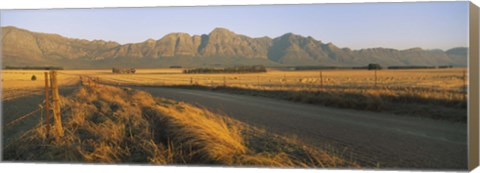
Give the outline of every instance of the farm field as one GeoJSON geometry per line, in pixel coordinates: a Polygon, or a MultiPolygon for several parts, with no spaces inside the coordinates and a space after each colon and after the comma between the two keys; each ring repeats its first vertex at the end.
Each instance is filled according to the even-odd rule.
{"type": "MultiPolygon", "coordinates": [[[[210,86],[224,86],[222,85],[268,89],[299,90],[317,90],[322,89],[322,82],[324,89],[346,88],[357,89],[371,88],[375,86],[375,78],[374,71],[362,70],[324,70],[320,72],[319,70],[303,71],[290,71],[270,70],[266,73],[225,74],[183,74],[181,69],[140,69],[134,74],[112,74],[110,70],[83,71],[64,71],[67,73],[76,74],[86,74],[98,77],[109,82],[114,82],[122,84],[155,85],[188,85],[192,84],[210,86]],[[323,82],[320,81],[323,77],[323,82]]],[[[407,88],[428,89],[454,91],[463,91],[465,86],[464,80],[463,80],[465,69],[461,68],[455,68],[451,69],[427,69],[405,70],[377,70],[377,87],[382,88],[407,88]]]]}
{"type": "MultiPolygon", "coordinates": [[[[401,70],[336,70],[285,71],[270,69],[265,73],[248,73],[238,74],[234,73],[214,74],[182,74],[183,69],[137,69],[136,74],[114,74],[109,70],[63,70],[59,72],[59,82],[61,87],[78,83],[80,76],[89,77],[104,84],[138,86],[149,86],[186,87],[192,89],[204,89],[241,94],[253,95],[284,99],[294,101],[343,108],[349,108],[374,111],[388,111],[400,114],[442,119],[458,122],[466,122],[466,92],[467,76],[464,68],[454,68],[450,69],[423,69],[401,70]]],[[[2,99],[7,100],[18,96],[41,92],[44,83],[42,71],[3,70],[2,74],[3,86],[2,99]],[[36,81],[30,81],[31,74],[38,76],[36,81]]]]}
{"type": "MultiPolygon", "coordinates": [[[[84,76],[97,77],[103,81],[113,83],[125,85],[145,85],[143,86],[176,85],[233,86],[238,87],[253,88],[271,90],[301,90],[342,89],[348,88],[353,90],[375,88],[375,78],[374,71],[362,70],[332,70],[290,71],[270,70],[266,73],[224,74],[183,74],[181,69],[137,69],[136,74],[112,74],[111,70],[62,70],[59,74],[59,79],[60,85],[66,85],[78,82],[78,76],[84,76]]],[[[429,69],[407,70],[378,70],[376,88],[396,88],[458,92],[465,92],[466,81],[464,81],[465,69],[461,68],[454,68],[452,69],[429,69]]],[[[9,70],[2,70],[2,87],[7,90],[12,89],[26,89],[43,87],[44,83],[43,75],[43,71],[9,70]],[[32,82],[30,78],[33,75],[37,76],[37,80],[32,82]]]]}
{"type": "Polygon", "coordinates": [[[465,69],[461,68],[451,69],[425,69],[403,70],[380,70],[376,71],[362,70],[284,71],[270,69],[267,73],[223,74],[183,74],[181,69],[138,69],[136,74],[113,74],[107,71],[98,71],[89,75],[100,82],[117,85],[146,86],[161,86],[180,87],[192,89],[204,89],[241,94],[261,96],[334,107],[376,111],[388,111],[398,114],[448,120],[456,122],[466,122],[466,90],[467,78],[465,69]]]}
{"type": "MultiPolygon", "coordinates": [[[[44,73],[47,71],[37,70],[2,70],[1,74],[2,80],[2,100],[9,100],[20,97],[34,94],[38,94],[44,91],[45,82],[44,73]],[[32,80],[32,76],[36,76],[36,80],[32,80]]],[[[59,86],[70,86],[78,83],[79,79],[78,75],[59,75],[58,78],[59,86]]]]}
{"type": "Polygon", "coordinates": [[[174,85],[195,85],[211,87],[219,87],[224,86],[250,89],[263,90],[302,91],[338,91],[352,93],[357,93],[370,92],[389,95],[398,95],[415,94],[416,97],[455,100],[459,100],[464,99],[466,81],[464,81],[464,75],[465,69],[458,68],[454,69],[431,69],[409,70],[381,70],[377,71],[377,81],[375,85],[375,72],[366,70],[333,70],[317,71],[285,71],[271,70],[266,73],[232,74],[183,74],[181,69],[138,70],[137,74],[112,74],[107,71],[99,71],[90,75],[96,77],[105,82],[113,84],[151,86],[174,85]]]}
{"type": "MultiPolygon", "coordinates": [[[[74,89],[61,97],[65,135],[60,142],[47,135],[41,118],[32,119],[7,128],[3,140],[8,142],[4,157],[10,160],[39,160],[46,161],[67,160],[75,162],[112,163],[193,164],[247,165],[254,166],[295,167],[386,167],[402,166],[415,168],[427,165],[433,168],[443,167],[456,168],[463,167],[463,163],[447,161],[442,165],[429,165],[428,157],[444,157],[443,151],[462,153],[457,146],[465,143],[464,136],[460,129],[464,129],[466,116],[464,69],[402,70],[377,70],[377,83],[375,87],[375,72],[366,70],[284,71],[270,69],[267,73],[221,74],[183,74],[181,69],[137,69],[136,74],[112,74],[111,70],[58,70],[59,88],[69,87],[74,89]],[[420,141],[436,152],[423,151],[426,157],[407,151],[401,157],[413,159],[408,163],[385,156],[393,153],[400,154],[396,149],[375,149],[387,143],[394,143],[411,149],[417,147],[415,141],[420,141]],[[383,128],[389,135],[365,141],[355,137],[371,133],[376,128],[383,128]],[[408,129],[433,135],[428,139],[392,129],[408,129]],[[354,135],[339,135],[343,132],[336,127],[360,132],[354,135]],[[253,111],[244,111],[252,107],[249,103],[259,102],[253,111]],[[277,119],[271,117],[272,109],[280,109],[275,112],[277,119]],[[441,139],[448,139],[449,143],[436,144],[441,139]],[[301,104],[282,101],[282,99],[309,104],[301,104]],[[407,118],[392,114],[411,115],[407,118]],[[387,127],[380,126],[385,123],[391,125],[387,127]],[[396,141],[401,136],[404,142],[396,141]],[[426,118],[421,120],[410,116],[426,118]],[[35,151],[28,154],[21,151],[35,151]],[[431,119],[439,119],[448,121],[437,121],[431,119]],[[184,134],[193,134],[183,138],[184,134]],[[80,142],[82,147],[75,147],[80,142]]],[[[37,94],[36,102],[41,99],[44,84],[43,71],[23,71],[3,70],[2,75],[2,98],[11,106],[22,100],[17,98],[37,94]],[[34,82],[30,79],[32,75],[38,76],[34,82]]],[[[19,113],[7,114],[4,118],[8,123],[16,121],[19,113]]],[[[35,108],[36,104],[26,105],[21,108],[35,108]]],[[[462,154],[457,154],[452,159],[464,158],[462,154]]],[[[15,108],[3,107],[6,111],[15,108]]]]}

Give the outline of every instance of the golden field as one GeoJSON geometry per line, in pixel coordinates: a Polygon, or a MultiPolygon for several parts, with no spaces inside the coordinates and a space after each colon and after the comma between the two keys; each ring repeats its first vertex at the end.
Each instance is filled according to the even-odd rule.
{"type": "MultiPolygon", "coordinates": [[[[183,74],[181,69],[140,69],[134,74],[112,74],[110,70],[63,71],[69,74],[89,75],[94,77],[98,77],[102,80],[122,84],[155,85],[187,85],[194,84],[210,86],[221,86],[225,84],[229,86],[248,87],[252,87],[266,89],[278,89],[293,90],[304,89],[313,90],[320,89],[321,82],[320,71],[322,74],[324,88],[344,87],[355,88],[361,88],[374,87],[375,79],[374,71],[362,70],[331,70],[291,71],[270,70],[266,73],[226,74],[183,74]]],[[[415,88],[462,91],[465,84],[463,80],[465,69],[461,68],[455,68],[451,69],[426,69],[404,70],[377,70],[377,87],[394,87],[415,88]]]]}
{"type": "MultiPolygon", "coordinates": [[[[443,119],[466,122],[466,94],[467,74],[465,68],[453,68],[449,69],[423,69],[401,70],[378,70],[375,84],[375,71],[363,70],[327,70],[293,71],[269,69],[267,73],[221,74],[182,74],[183,69],[137,69],[136,74],[113,74],[110,69],[100,70],[63,70],[58,72],[60,86],[72,85],[79,81],[80,76],[89,77],[105,84],[141,86],[154,86],[187,87],[194,89],[207,89],[242,94],[279,98],[294,101],[334,107],[376,111],[386,111],[398,114],[428,117],[436,119],[443,119]]],[[[28,71],[2,70],[3,90],[2,99],[6,100],[33,92],[41,92],[44,84],[42,71],[28,71]],[[34,74],[38,77],[36,81],[31,81],[30,77],[34,74]]]]}
{"type": "MultiPolygon", "coordinates": [[[[46,135],[45,128],[41,123],[30,125],[34,128],[15,128],[23,135],[8,143],[4,151],[4,159],[9,160],[63,161],[89,163],[195,164],[249,166],[287,167],[360,167],[358,163],[337,152],[335,148],[312,147],[294,138],[269,132],[265,130],[191,104],[155,97],[145,92],[123,87],[116,87],[111,85],[182,87],[240,94],[261,96],[332,107],[373,111],[381,111],[390,113],[466,123],[465,76],[465,68],[448,69],[396,70],[377,70],[377,87],[373,70],[327,70],[319,71],[290,71],[270,70],[266,73],[232,74],[183,74],[181,69],[140,69],[134,74],[112,74],[111,70],[66,70],[58,71],[58,79],[60,87],[74,86],[75,90],[72,94],[62,96],[62,118],[65,134],[61,141],[56,141],[54,137],[46,135]],[[78,85],[82,77],[84,85],[78,85]]],[[[44,80],[42,71],[3,70],[2,75],[2,100],[7,100],[26,95],[43,92],[44,80]],[[31,75],[36,75],[37,80],[31,81],[31,75]]]]}
{"type": "Polygon", "coordinates": [[[363,70],[330,70],[292,71],[270,70],[266,73],[224,74],[183,74],[181,69],[138,69],[136,74],[113,74],[109,71],[90,71],[89,76],[103,83],[118,85],[158,86],[185,87],[192,89],[205,89],[224,92],[278,98],[293,101],[333,107],[375,111],[384,111],[397,114],[447,120],[457,122],[466,122],[466,95],[467,73],[464,68],[453,68],[449,69],[422,69],[400,70],[378,70],[375,85],[375,71],[363,70]]]}
{"type": "MultiPolygon", "coordinates": [[[[40,70],[2,70],[1,76],[2,78],[2,100],[8,100],[23,96],[34,94],[38,94],[44,91],[45,82],[44,71],[40,70]],[[36,80],[30,80],[34,74],[36,76],[36,80]]],[[[66,86],[75,84],[79,81],[79,77],[75,75],[58,75],[58,82],[59,86],[66,86]]]]}
{"type": "MultiPolygon", "coordinates": [[[[224,84],[228,86],[268,89],[295,90],[321,90],[321,83],[320,79],[323,78],[323,87],[327,89],[344,88],[373,88],[375,83],[375,78],[374,71],[362,70],[331,70],[291,71],[270,70],[266,73],[226,74],[183,74],[181,69],[137,69],[136,74],[114,74],[109,70],[65,70],[59,71],[59,85],[71,84],[78,81],[78,76],[82,75],[99,78],[103,81],[117,84],[138,85],[188,85],[192,84],[210,86],[223,86],[224,84]]],[[[463,91],[465,86],[464,80],[463,80],[465,69],[461,68],[455,68],[451,69],[427,69],[405,70],[377,70],[377,86],[380,88],[406,88],[427,89],[453,91],[463,91]]],[[[11,70],[2,70],[2,87],[5,89],[38,88],[44,85],[43,71],[11,70]],[[37,81],[30,81],[32,75],[37,75],[37,81]]]]}

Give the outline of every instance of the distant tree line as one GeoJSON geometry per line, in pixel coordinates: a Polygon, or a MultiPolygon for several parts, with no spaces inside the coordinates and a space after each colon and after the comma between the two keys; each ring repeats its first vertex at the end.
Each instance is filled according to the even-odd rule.
{"type": "Polygon", "coordinates": [[[43,66],[5,66],[4,69],[15,70],[64,70],[64,68],[62,67],[46,66],[41,67],[43,66]]]}
{"type": "MultiPolygon", "coordinates": [[[[301,66],[291,67],[288,69],[297,70],[330,70],[349,69],[362,69],[375,70],[385,69],[380,64],[372,63],[365,66],[355,66],[351,67],[331,66],[301,66]]],[[[446,68],[453,68],[453,66],[451,65],[442,65],[440,66],[389,66],[385,68],[390,69],[434,69],[439,68],[437,69],[446,68]]]]}
{"type": "Polygon", "coordinates": [[[290,69],[297,70],[326,70],[343,69],[351,69],[356,67],[346,67],[330,66],[297,66],[295,67],[290,67],[290,69]]]}
{"type": "Polygon", "coordinates": [[[445,65],[441,66],[389,66],[388,69],[427,69],[444,68],[453,68],[453,66],[451,65],[445,65]]]}
{"type": "Polygon", "coordinates": [[[239,66],[235,67],[217,68],[200,68],[186,69],[182,72],[187,74],[198,73],[260,73],[267,72],[266,67],[262,65],[257,65],[253,66],[239,66]]]}

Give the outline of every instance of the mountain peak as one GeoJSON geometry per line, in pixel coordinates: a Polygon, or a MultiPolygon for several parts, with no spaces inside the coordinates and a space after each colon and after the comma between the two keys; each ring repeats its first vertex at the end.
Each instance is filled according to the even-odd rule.
{"type": "Polygon", "coordinates": [[[285,37],[283,38],[287,37],[285,38],[297,36],[293,33],[291,32],[287,32],[289,33],[286,33],[279,37],[285,37]]]}
{"type": "Polygon", "coordinates": [[[186,36],[190,37],[191,36],[187,33],[181,32],[173,32],[166,35],[167,36],[186,36]]]}
{"type": "Polygon", "coordinates": [[[155,40],[150,38],[146,40],[145,39],[144,43],[154,43],[157,41],[155,40]]]}
{"type": "Polygon", "coordinates": [[[406,49],[406,51],[423,51],[423,49],[419,47],[413,47],[415,48],[406,49]]]}
{"type": "Polygon", "coordinates": [[[210,35],[229,35],[236,34],[231,31],[225,28],[219,27],[217,27],[213,29],[210,33],[210,35]]]}

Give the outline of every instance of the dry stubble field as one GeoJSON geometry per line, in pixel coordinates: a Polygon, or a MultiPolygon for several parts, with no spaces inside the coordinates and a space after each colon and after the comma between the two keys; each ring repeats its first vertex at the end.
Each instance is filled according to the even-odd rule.
{"type": "MultiPolygon", "coordinates": [[[[193,89],[205,89],[233,93],[271,97],[306,103],[335,107],[374,111],[385,111],[397,114],[408,115],[448,120],[456,122],[466,122],[466,114],[466,72],[465,68],[454,68],[450,69],[424,69],[402,70],[378,70],[375,85],[375,72],[367,70],[338,70],[284,71],[271,69],[266,73],[224,74],[183,74],[181,69],[138,69],[135,74],[112,74],[110,70],[65,70],[59,72],[59,81],[61,86],[71,85],[79,81],[79,76],[88,76],[98,80],[102,83],[118,85],[186,87],[193,89]]],[[[2,99],[6,100],[30,93],[41,92],[43,84],[43,71],[29,71],[3,70],[2,75],[2,99]],[[30,77],[34,74],[38,77],[36,81],[31,81],[30,77]]]]}
{"type": "Polygon", "coordinates": [[[205,89],[224,92],[278,98],[293,101],[333,107],[375,111],[384,111],[404,115],[446,120],[456,122],[466,122],[466,94],[467,74],[465,68],[453,68],[451,69],[423,69],[401,70],[378,70],[375,85],[375,71],[363,70],[332,70],[290,71],[270,70],[266,73],[224,74],[183,74],[181,69],[151,69],[137,70],[137,74],[113,74],[106,70],[102,71],[90,72],[90,76],[99,80],[103,83],[122,85],[155,86],[163,86],[180,87],[194,89],[205,89]]]}
{"type": "MultiPolygon", "coordinates": [[[[258,89],[271,90],[303,90],[312,91],[324,89],[341,89],[360,90],[371,89],[380,90],[384,89],[399,90],[427,90],[458,93],[465,91],[466,81],[463,80],[465,69],[461,68],[454,68],[452,69],[428,69],[406,70],[381,70],[377,71],[377,88],[374,88],[375,82],[375,78],[374,71],[362,70],[324,70],[320,72],[319,70],[303,71],[290,71],[270,70],[266,73],[224,74],[183,74],[181,69],[137,69],[136,74],[112,74],[110,70],[64,70],[59,72],[59,79],[60,85],[65,85],[74,83],[78,81],[80,75],[100,78],[104,82],[108,82],[113,84],[136,85],[149,85],[153,86],[168,85],[183,85],[226,86],[258,89]]],[[[2,70],[2,86],[4,95],[10,95],[9,91],[38,89],[44,86],[43,71],[11,70],[2,70]],[[30,81],[31,75],[37,75],[37,81],[30,81]]]]}
{"type": "MultiPolygon", "coordinates": [[[[2,70],[2,99],[3,101],[12,99],[33,94],[41,94],[44,90],[45,83],[44,72],[47,71],[37,70],[2,70]],[[31,80],[31,78],[34,74],[36,76],[36,80],[31,80]]],[[[59,75],[58,78],[59,86],[66,86],[73,85],[79,81],[79,77],[75,75],[59,75]]]]}
{"type": "MultiPolygon", "coordinates": [[[[335,150],[315,149],[288,137],[279,136],[195,106],[159,98],[154,98],[147,93],[108,86],[97,85],[80,87],[72,95],[61,97],[67,108],[64,117],[66,136],[59,142],[45,136],[44,126],[37,126],[31,130],[19,129],[28,132],[4,151],[4,157],[8,160],[30,160],[117,163],[196,164],[217,164],[295,167],[358,167],[355,162],[335,153],[335,150]],[[180,134],[192,134],[182,138],[180,134]]],[[[464,69],[394,70],[385,70],[377,71],[377,87],[373,87],[374,83],[374,72],[365,70],[324,70],[320,78],[320,71],[282,71],[272,70],[266,73],[244,74],[182,74],[180,69],[141,69],[135,74],[112,74],[110,70],[65,70],[59,72],[60,87],[76,84],[82,76],[97,80],[105,84],[189,87],[193,89],[205,89],[273,97],[286,97],[291,100],[344,108],[364,109],[376,111],[386,111],[393,106],[404,109],[405,102],[414,102],[415,107],[427,108],[427,114],[441,106],[440,111],[448,113],[447,120],[462,121],[463,112],[466,116],[464,94],[464,69]]],[[[2,100],[7,100],[42,91],[44,82],[42,71],[16,71],[4,70],[2,74],[2,100]],[[37,75],[37,81],[30,81],[31,75],[37,75]]]]}

